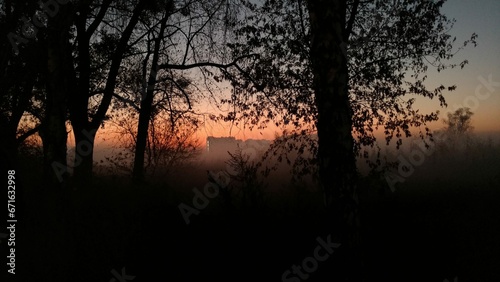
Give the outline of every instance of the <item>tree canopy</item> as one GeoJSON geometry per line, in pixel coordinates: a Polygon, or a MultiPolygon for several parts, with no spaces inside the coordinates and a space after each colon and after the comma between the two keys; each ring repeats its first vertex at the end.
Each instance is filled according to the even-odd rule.
{"type": "Polygon", "coordinates": [[[459,136],[469,132],[473,130],[471,118],[473,114],[469,108],[460,108],[451,113],[446,114],[448,118],[444,120],[446,126],[445,131],[454,136],[459,135],[459,136]]]}
{"type": "MultiPolygon", "coordinates": [[[[438,119],[438,111],[423,113],[414,106],[417,97],[439,100],[439,106],[447,106],[444,93],[457,89],[455,85],[441,85],[433,90],[426,87],[427,71],[432,67],[439,72],[452,68],[466,66],[468,60],[453,62],[454,55],[471,43],[475,46],[477,35],[472,34],[470,39],[455,47],[456,38],[449,34],[455,21],[442,14],[441,9],[445,1],[354,1],[347,1],[346,25],[343,41],[344,51],[348,61],[349,93],[352,114],[356,153],[361,156],[369,154],[363,146],[377,146],[374,131],[383,130],[387,144],[394,139],[398,147],[402,144],[403,138],[411,136],[411,128],[417,128],[421,137],[431,134],[427,124],[438,119]]],[[[317,112],[312,84],[310,49],[312,36],[305,2],[300,0],[283,0],[279,1],[264,1],[259,5],[250,5],[251,14],[237,25],[237,39],[230,46],[235,54],[253,52],[259,54],[258,61],[249,61],[243,70],[225,74],[233,82],[234,92],[231,99],[222,101],[235,106],[236,110],[232,118],[239,122],[248,122],[250,127],[263,128],[271,122],[287,130],[295,137],[316,133],[315,123],[317,112]]],[[[310,149],[315,150],[313,144],[310,149]]]]}

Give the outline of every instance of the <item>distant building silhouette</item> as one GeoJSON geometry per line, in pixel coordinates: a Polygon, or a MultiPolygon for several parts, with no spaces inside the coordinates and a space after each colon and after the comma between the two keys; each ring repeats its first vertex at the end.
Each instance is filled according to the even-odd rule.
{"type": "Polygon", "coordinates": [[[238,146],[243,141],[235,139],[235,137],[216,137],[208,136],[206,143],[206,151],[209,156],[221,157],[225,157],[228,155],[227,152],[233,152],[237,150],[238,146]]]}
{"type": "Polygon", "coordinates": [[[238,139],[234,137],[218,137],[208,136],[206,142],[206,152],[207,158],[212,160],[221,159],[225,160],[229,158],[228,152],[235,153],[239,149],[243,150],[244,153],[253,155],[254,158],[256,154],[262,154],[270,145],[271,141],[267,140],[261,140],[249,139],[245,141],[238,139]]]}

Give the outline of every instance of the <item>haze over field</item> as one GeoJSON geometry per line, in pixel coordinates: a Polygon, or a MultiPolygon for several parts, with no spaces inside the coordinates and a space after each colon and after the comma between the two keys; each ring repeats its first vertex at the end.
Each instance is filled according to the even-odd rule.
{"type": "Polygon", "coordinates": [[[0,1],[0,155],[0,168],[6,188],[7,228],[0,229],[0,281],[25,282],[143,281],[294,282],[334,281],[345,282],[500,281],[500,59],[500,1],[432,0],[153,0],[47,1],[0,1]]]}

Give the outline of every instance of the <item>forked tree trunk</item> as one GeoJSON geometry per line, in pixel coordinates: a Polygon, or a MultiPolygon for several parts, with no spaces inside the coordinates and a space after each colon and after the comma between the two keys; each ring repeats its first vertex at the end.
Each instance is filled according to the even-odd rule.
{"type": "Polygon", "coordinates": [[[309,0],[308,5],[311,27],[311,48],[310,52],[314,82],[315,100],[318,112],[317,127],[319,143],[318,154],[320,183],[324,192],[325,202],[328,213],[333,224],[333,233],[342,245],[344,266],[339,266],[338,271],[343,273],[344,281],[362,281],[362,268],[360,252],[358,204],[356,189],[356,171],[354,147],[354,141],[352,135],[352,113],[349,101],[348,90],[348,72],[345,45],[343,41],[346,23],[346,1],[336,0],[309,0]]]}
{"type": "MultiPolygon", "coordinates": [[[[78,80],[76,92],[70,98],[70,111],[76,146],[74,174],[74,181],[77,186],[88,186],[92,178],[93,162],[93,155],[95,140],[95,136],[97,131],[105,119],[114,94],[121,63],[128,48],[128,42],[135,28],[146,5],[147,1],[141,0],[136,4],[131,18],[122,34],[117,46],[112,55],[110,68],[107,74],[107,78],[103,96],[98,108],[91,121],[89,121],[88,110],[90,82],[90,64],[89,41],[95,30],[89,30],[85,20],[77,19],[79,55],[79,76],[78,80]]],[[[106,1],[103,5],[103,9],[107,9],[112,1],[106,1]]],[[[104,15],[102,15],[95,20],[102,22],[104,15]]]]}
{"type": "Polygon", "coordinates": [[[168,18],[166,14],[162,20],[158,37],[154,41],[154,45],[153,56],[149,76],[147,82],[147,88],[143,90],[145,96],[142,97],[139,118],[134,160],[133,173],[133,179],[135,183],[139,183],[143,181],[145,176],[144,166],[145,152],[148,137],[149,125],[152,115],[154,96],[154,88],[157,78],[157,72],[160,53],[160,49],[163,36],[168,18]]]}

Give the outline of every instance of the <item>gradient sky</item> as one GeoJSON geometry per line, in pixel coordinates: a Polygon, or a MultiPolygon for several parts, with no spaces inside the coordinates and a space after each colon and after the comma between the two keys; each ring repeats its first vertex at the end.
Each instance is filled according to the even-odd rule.
{"type": "MultiPolygon", "coordinates": [[[[477,48],[468,47],[456,55],[456,62],[466,59],[470,62],[464,69],[447,70],[441,74],[430,70],[428,86],[447,85],[457,85],[457,89],[445,96],[448,103],[448,109],[441,109],[442,117],[446,117],[446,113],[453,110],[461,105],[471,107],[474,113],[473,124],[477,132],[494,131],[500,131],[500,4],[499,0],[483,0],[479,1],[457,0],[450,0],[443,6],[443,13],[449,17],[456,19],[455,27],[449,33],[457,37],[457,45],[469,38],[473,32],[478,33],[477,48]],[[496,86],[490,87],[491,93],[481,82],[481,77],[488,81],[490,76],[496,86]],[[478,89],[479,96],[475,97],[476,89],[478,89]]],[[[438,101],[419,101],[423,110],[439,109],[438,101]]],[[[434,126],[441,127],[443,123],[439,123],[434,126]]]]}
{"type": "MultiPolygon", "coordinates": [[[[469,46],[456,55],[453,62],[458,63],[467,58],[469,64],[463,69],[458,68],[438,73],[430,68],[426,85],[430,88],[436,87],[442,84],[446,86],[457,85],[456,91],[446,93],[445,97],[448,103],[448,108],[440,108],[438,100],[431,100],[424,98],[417,99],[416,105],[424,114],[436,110],[440,110],[442,118],[446,117],[446,113],[451,111],[461,106],[469,106],[475,114],[472,121],[476,132],[487,132],[496,131],[500,133],[500,0],[492,0],[471,1],[467,0],[448,0],[443,8],[443,13],[449,17],[456,19],[455,27],[449,33],[458,38],[454,45],[458,47],[474,33],[478,34],[477,47],[469,46]],[[490,87],[491,92],[481,83],[481,79],[494,81],[490,87]],[[479,89],[479,99],[475,95],[476,89],[479,89]]],[[[272,127],[259,131],[254,131],[225,124],[217,124],[207,121],[206,125],[201,128],[197,136],[203,144],[207,136],[233,136],[239,139],[274,139],[275,133],[282,132],[278,128],[272,127]]],[[[431,129],[438,129],[444,127],[441,120],[430,125],[431,129]]],[[[216,107],[206,104],[202,106],[204,112],[209,112],[216,107]]],[[[103,130],[99,130],[100,139],[107,135],[103,130]]]]}
{"type": "MultiPolygon", "coordinates": [[[[417,99],[417,107],[426,113],[436,110],[440,110],[442,119],[447,113],[461,106],[469,106],[474,113],[472,122],[476,132],[500,131],[500,0],[492,0],[471,1],[467,0],[450,0],[443,6],[443,13],[450,18],[455,18],[456,22],[450,34],[457,37],[455,44],[457,48],[474,33],[478,33],[477,48],[470,45],[459,52],[451,62],[458,63],[466,59],[470,62],[463,70],[459,68],[446,70],[440,73],[430,69],[426,85],[431,89],[442,84],[446,86],[457,85],[457,90],[450,92],[445,92],[448,108],[441,108],[438,100],[431,100],[424,98],[417,99]],[[493,85],[488,88],[481,83],[482,79],[492,81],[493,85]],[[474,95],[478,89],[478,96],[474,95]]],[[[280,132],[275,128],[270,128],[263,131],[256,131],[252,132],[227,125],[208,123],[200,132],[199,136],[202,140],[208,136],[232,136],[243,139],[251,138],[260,139],[272,139],[275,132],[280,132]]],[[[431,129],[438,129],[444,126],[441,120],[430,125],[431,129]]]]}

